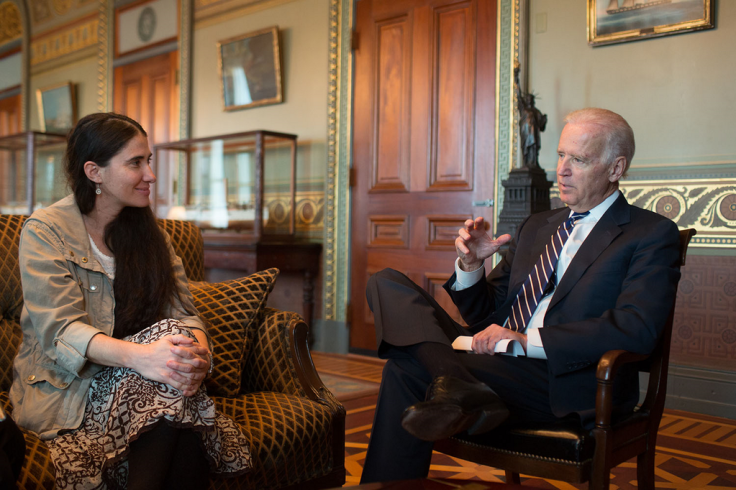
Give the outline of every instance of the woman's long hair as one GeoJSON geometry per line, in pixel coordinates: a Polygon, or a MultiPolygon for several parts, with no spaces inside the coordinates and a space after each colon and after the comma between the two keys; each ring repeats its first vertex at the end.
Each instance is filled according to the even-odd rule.
{"type": "MultiPolygon", "coordinates": [[[[165,238],[149,206],[141,207],[125,207],[112,222],[106,226],[104,235],[105,243],[115,256],[116,270],[114,282],[115,308],[114,314],[115,322],[113,337],[120,338],[136,333],[164,318],[166,307],[179,298],[170,254],[165,238]]],[[[84,163],[91,160],[99,167],[106,167],[114,157],[137,135],[148,136],[140,124],[126,116],[113,113],[97,113],[83,117],[69,134],[65,160],[65,169],[69,185],[73,192],[78,206],[83,214],[88,214],[94,209],[96,197],[94,183],[85,175],[84,163]]]]}

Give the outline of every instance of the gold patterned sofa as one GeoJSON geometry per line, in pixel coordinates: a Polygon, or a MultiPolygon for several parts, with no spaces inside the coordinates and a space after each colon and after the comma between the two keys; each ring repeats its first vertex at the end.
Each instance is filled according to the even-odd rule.
{"type": "MultiPolygon", "coordinates": [[[[201,233],[196,226],[183,221],[161,220],[159,225],[169,233],[176,253],[182,258],[198,311],[209,323],[216,369],[206,382],[208,392],[220,410],[239,424],[250,442],[254,470],[238,478],[210,478],[210,488],[267,489],[287,488],[314,489],[341,486],[345,481],[344,452],[345,409],[322,383],[314,368],[307,344],[308,327],[297,314],[275,310],[264,305],[278,273],[275,268],[238,279],[219,283],[204,283],[203,248],[201,233]]],[[[18,265],[18,241],[25,216],[0,215],[0,404],[12,415],[8,394],[12,379],[12,362],[21,339],[19,320],[22,304],[22,295],[18,265]]],[[[24,431],[27,446],[24,467],[18,482],[19,488],[54,488],[54,472],[46,446],[33,433],[24,431]]]]}

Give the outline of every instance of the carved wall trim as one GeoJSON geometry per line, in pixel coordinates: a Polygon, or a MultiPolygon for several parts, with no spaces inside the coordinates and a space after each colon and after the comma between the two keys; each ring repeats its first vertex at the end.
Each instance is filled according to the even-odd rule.
{"type": "Polygon", "coordinates": [[[97,94],[98,110],[101,112],[107,112],[112,110],[113,106],[113,93],[112,89],[113,77],[112,48],[114,41],[114,0],[99,0],[99,5],[98,12],[99,16],[98,31],[98,75],[97,86],[98,90],[97,94]]]}
{"type": "Polygon", "coordinates": [[[351,36],[353,25],[353,0],[330,0],[329,38],[328,129],[328,146],[324,216],[323,261],[323,318],[327,320],[345,321],[347,303],[349,296],[349,249],[350,200],[349,173],[351,165],[351,154],[350,121],[352,113],[351,101],[352,97],[352,63],[351,36]]]}
{"type": "MultiPolygon", "coordinates": [[[[193,18],[194,0],[181,0],[180,5],[179,52],[179,98],[180,102],[179,115],[179,136],[181,140],[190,138],[191,104],[192,91],[191,87],[193,39],[193,18]]],[[[181,174],[178,181],[184,182],[181,174]]],[[[179,166],[181,170],[183,166],[179,166]]]]}
{"type": "Polygon", "coordinates": [[[20,11],[16,4],[8,0],[0,2],[0,45],[6,44],[21,39],[23,30],[20,11]]]}
{"type": "MultiPolygon", "coordinates": [[[[513,81],[513,74],[514,62],[519,58],[520,42],[520,16],[521,0],[498,0],[497,68],[496,73],[496,145],[495,208],[497,218],[503,208],[504,194],[501,182],[508,177],[510,170],[515,167],[516,155],[516,126],[518,117],[515,110],[516,102],[513,81]]],[[[495,235],[498,218],[495,219],[493,232],[495,235]]]]}
{"type": "MultiPolygon", "coordinates": [[[[690,247],[699,248],[733,249],[736,244],[736,178],[728,179],[706,179],[630,181],[622,181],[619,187],[630,204],[656,212],[673,220],[681,228],[695,227],[699,232],[691,241],[690,247]]],[[[555,183],[550,192],[553,208],[563,206],[559,198],[559,189],[555,183]]]]}
{"type": "Polygon", "coordinates": [[[31,65],[35,66],[51,60],[57,61],[62,57],[84,50],[89,47],[96,46],[98,42],[100,17],[98,13],[93,13],[50,32],[35,37],[31,43],[30,60],[31,65]]]}

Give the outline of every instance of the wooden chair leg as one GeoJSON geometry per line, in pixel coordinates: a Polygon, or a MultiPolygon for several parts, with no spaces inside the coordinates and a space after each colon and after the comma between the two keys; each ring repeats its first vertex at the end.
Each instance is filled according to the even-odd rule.
{"type": "Polygon", "coordinates": [[[520,477],[519,473],[514,472],[506,470],[505,472],[506,482],[508,484],[513,484],[520,485],[521,483],[520,481],[520,477]]]}
{"type": "Polygon", "coordinates": [[[637,460],[637,470],[638,490],[653,490],[655,486],[655,478],[654,474],[655,460],[655,453],[654,446],[650,446],[644,453],[638,455],[637,460]]]}

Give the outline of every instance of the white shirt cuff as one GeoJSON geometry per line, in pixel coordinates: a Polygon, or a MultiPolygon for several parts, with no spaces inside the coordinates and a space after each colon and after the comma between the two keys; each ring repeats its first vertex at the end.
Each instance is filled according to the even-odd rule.
{"type": "Polygon", "coordinates": [[[526,334],[527,336],[527,351],[526,353],[527,357],[541,359],[547,359],[540,334],[538,329],[528,329],[526,334]]]}
{"type": "Polygon", "coordinates": [[[467,272],[461,269],[459,263],[461,259],[457,258],[455,264],[456,280],[451,289],[455,291],[460,291],[468,288],[474,285],[484,277],[484,263],[477,269],[473,271],[467,272]]]}

